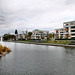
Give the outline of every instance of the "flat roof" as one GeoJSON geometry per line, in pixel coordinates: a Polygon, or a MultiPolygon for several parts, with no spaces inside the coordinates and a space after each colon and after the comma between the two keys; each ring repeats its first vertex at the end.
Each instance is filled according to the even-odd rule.
{"type": "Polygon", "coordinates": [[[56,30],[65,29],[63,28],[57,28],[59,29],[54,29],[56,30]]]}
{"type": "Polygon", "coordinates": [[[69,21],[67,22],[63,22],[66,23],[75,22],[75,21],[69,21]]]}

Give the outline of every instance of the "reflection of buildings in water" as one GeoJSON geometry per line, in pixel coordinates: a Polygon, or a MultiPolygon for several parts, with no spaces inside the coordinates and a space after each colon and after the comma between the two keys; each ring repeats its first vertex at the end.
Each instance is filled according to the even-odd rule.
{"type": "Polygon", "coordinates": [[[3,39],[1,35],[0,38],[1,43],[3,39]]]}
{"type": "Polygon", "coordinates": [[[0,36],[0,44],[4,46],[4,44],[2,36],[0,36]]]}
{"type": "Polygon", "coordinates": [[[75,48],[69,47],[64,47],[65,49],[66,54],[68,54],[75,55],[75,48]]]}

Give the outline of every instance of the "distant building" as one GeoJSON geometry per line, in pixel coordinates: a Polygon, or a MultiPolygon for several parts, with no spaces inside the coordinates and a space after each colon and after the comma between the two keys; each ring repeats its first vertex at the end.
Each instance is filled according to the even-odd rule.
{"type": "Polygon", "coordinates": [[[18,40],[25,40],[25,34],[18,34],[17,37],[18,40]]]}
{"type": "Polygon", "coordinates": [[[64,29],[62,28],[58,29],[55,29],[55,36],[54,34],[55,38],[56,39],[64,38],[64,29]]]}
{"type": "Polygon", "coordinates": [[[64,22],[63,24],[63,28],[57,29],[55,29],[55,39],[56,39],[59,38],[57,39],[63,38],[67,38],[72,39],[70,38],[75,38],[75,21],[72,21],[68,22],[64,22]]]}
{"type": "Polygon", "coordinates": [[[40,39],[41,40],[42,39],[47,40],[48,36],[48,33],[50,32],[47,31],[35,29],[32,33],[31,38],[32,39],[40,39]]]}

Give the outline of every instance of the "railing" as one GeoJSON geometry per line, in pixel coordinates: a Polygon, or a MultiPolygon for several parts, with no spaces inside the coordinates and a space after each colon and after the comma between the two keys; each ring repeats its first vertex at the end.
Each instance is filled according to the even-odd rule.
{"type": "Polygon", "coordinates": [[[75,25],[71,25],[71,26],[75,26],[75,25]]]}
{"type": "Polygon", "coordinates": [[[71,33],[75,33],[75,32],[71,32],[71,33]]]}

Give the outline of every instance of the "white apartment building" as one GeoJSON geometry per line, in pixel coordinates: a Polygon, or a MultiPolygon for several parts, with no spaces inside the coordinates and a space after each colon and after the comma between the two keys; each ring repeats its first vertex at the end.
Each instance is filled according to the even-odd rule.
{"type": "Polygon", "coordinates": [[[64,29],[62,28],[58,29],[55,29],[55,36],[54,34],[55,39],[59,39],[64,38],[64,34],[62,33],[64,33],[64,29]]]}
{"type": "Polygon", "coordinates": [[[25,39],[25,34],[18,34],[18,39],[25,39]]]}
{"type": "Polygon", "coordinates": [[[72,21],[68,22],[64,22],[63,24],[63,28],[57,29],[55,29],[55,39],[58,39],[63,38],[61,39],[66,38],[72,39],[70,38],[75,38],[75,21],[72,21]]]}
{"type": "Polygon", "coordinates": [[[35,29],[32,33],[31,38],[32,39],[40,39],[40,41],[43,37],[44,40],[47,40],[47,37],[49,32],[47,31],[35,29]]]}

